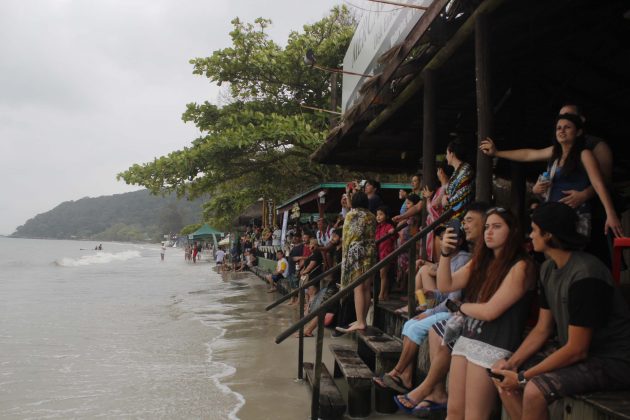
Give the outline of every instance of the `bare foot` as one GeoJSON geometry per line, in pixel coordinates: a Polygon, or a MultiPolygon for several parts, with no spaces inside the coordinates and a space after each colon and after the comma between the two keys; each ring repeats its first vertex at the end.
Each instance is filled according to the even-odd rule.
{"type": "Polygon", "coordinates": [[[267,293],[272,293],[276,291],[277,290],[274,286],[274,288],[269,289],[268,288],[267,293]]]}
{"type": "Polygon", "coordinates": [[[364,324],[354,323],[356,324],[352,324],[347,328],[336,327],[336,330],[343,333],[347,333],[355,331],[361,331],[366,329],[366,325],[364,324]]]}
{"type": "Polygon", "coordinates": [[[408,306],[406,305],[395,310],[395,313],[401,314],[409,312],[408,311],[408,306]]]}

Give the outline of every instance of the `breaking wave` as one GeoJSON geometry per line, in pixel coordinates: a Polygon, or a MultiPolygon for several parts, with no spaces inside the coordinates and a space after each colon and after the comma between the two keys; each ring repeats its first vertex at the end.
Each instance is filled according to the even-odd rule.
{"type": "Polygon", "coordinates": [[[130,250],[116,253],[99,252],[95,254],[87,255],[77,258],[62,258],[55,261],[56,266],[71,267],[86,266],[96,264],[105,264],[116,261],[125,261],[133,258],[137,258],[141,256],[139,251],[130,250]]]}

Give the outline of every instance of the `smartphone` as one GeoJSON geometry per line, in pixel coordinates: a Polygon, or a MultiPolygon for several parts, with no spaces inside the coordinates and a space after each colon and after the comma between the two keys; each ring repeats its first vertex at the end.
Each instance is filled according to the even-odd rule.
{"type": "Polygon", "coordinates": [[[453,229],[453,233],[457,235],[459,237],[461,233],[461,223],[459,219],[452,219],[446,224],[446,228],[451,228],[453,229]]]}
{"type": "Polygon", "coordinates": [[[492,372],[493,371],[489,368],[486,368],[488,375],[492,378],[494,378],[500,381],[503,381],[504,377],[505,379],[504,375],[499,374],[492,372]]]}
{"type": "Polygon", "coordinates": [[[454,313],[458,312],[461,305],[450,299],[447,299],[445,303],[445,305],[448,309],[450,311],[454,313]]]}

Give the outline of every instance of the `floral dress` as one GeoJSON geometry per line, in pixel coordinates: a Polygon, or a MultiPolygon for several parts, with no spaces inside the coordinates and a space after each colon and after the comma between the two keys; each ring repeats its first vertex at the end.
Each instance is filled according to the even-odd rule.
{"type": "Polygon", "coordinates": [[[366,209],[360,208],[356,208],[347,213],[343,227],[341,279],[341,288],[345,287],[367,271],[376,263],[376,256],[377,256],[375,239],[376,223],[376,219],[374,215],[366,209]]]}
{"type": "Polygon", "coordinates": [[[453,173],[446,188],[446,194],[448,198],[448,204],[444,210],[452,209],[455,211],[453,218],[462,219],[464,207],[472,200],[473,194],[472,188],[473,184],[473,168],[467,163],[463,162],[453,173]]]}

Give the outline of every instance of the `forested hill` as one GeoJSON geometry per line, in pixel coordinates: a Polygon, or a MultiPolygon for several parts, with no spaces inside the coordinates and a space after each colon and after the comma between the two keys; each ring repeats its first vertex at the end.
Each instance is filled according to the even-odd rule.
{"type": "Polygon", "coordinates": [[[36,216],[17,228],[11,236],[30,238],[81,239],[125,241],[159,241],[166,234],[179,232],[183,226],[200,222],[204,199],[191,201],[177,199],[175,194],[163,197],[151,195],[146,189],[133,192],[93,198],[88,197],[73,201],[64,202],[49,211],[36,216]]]}

